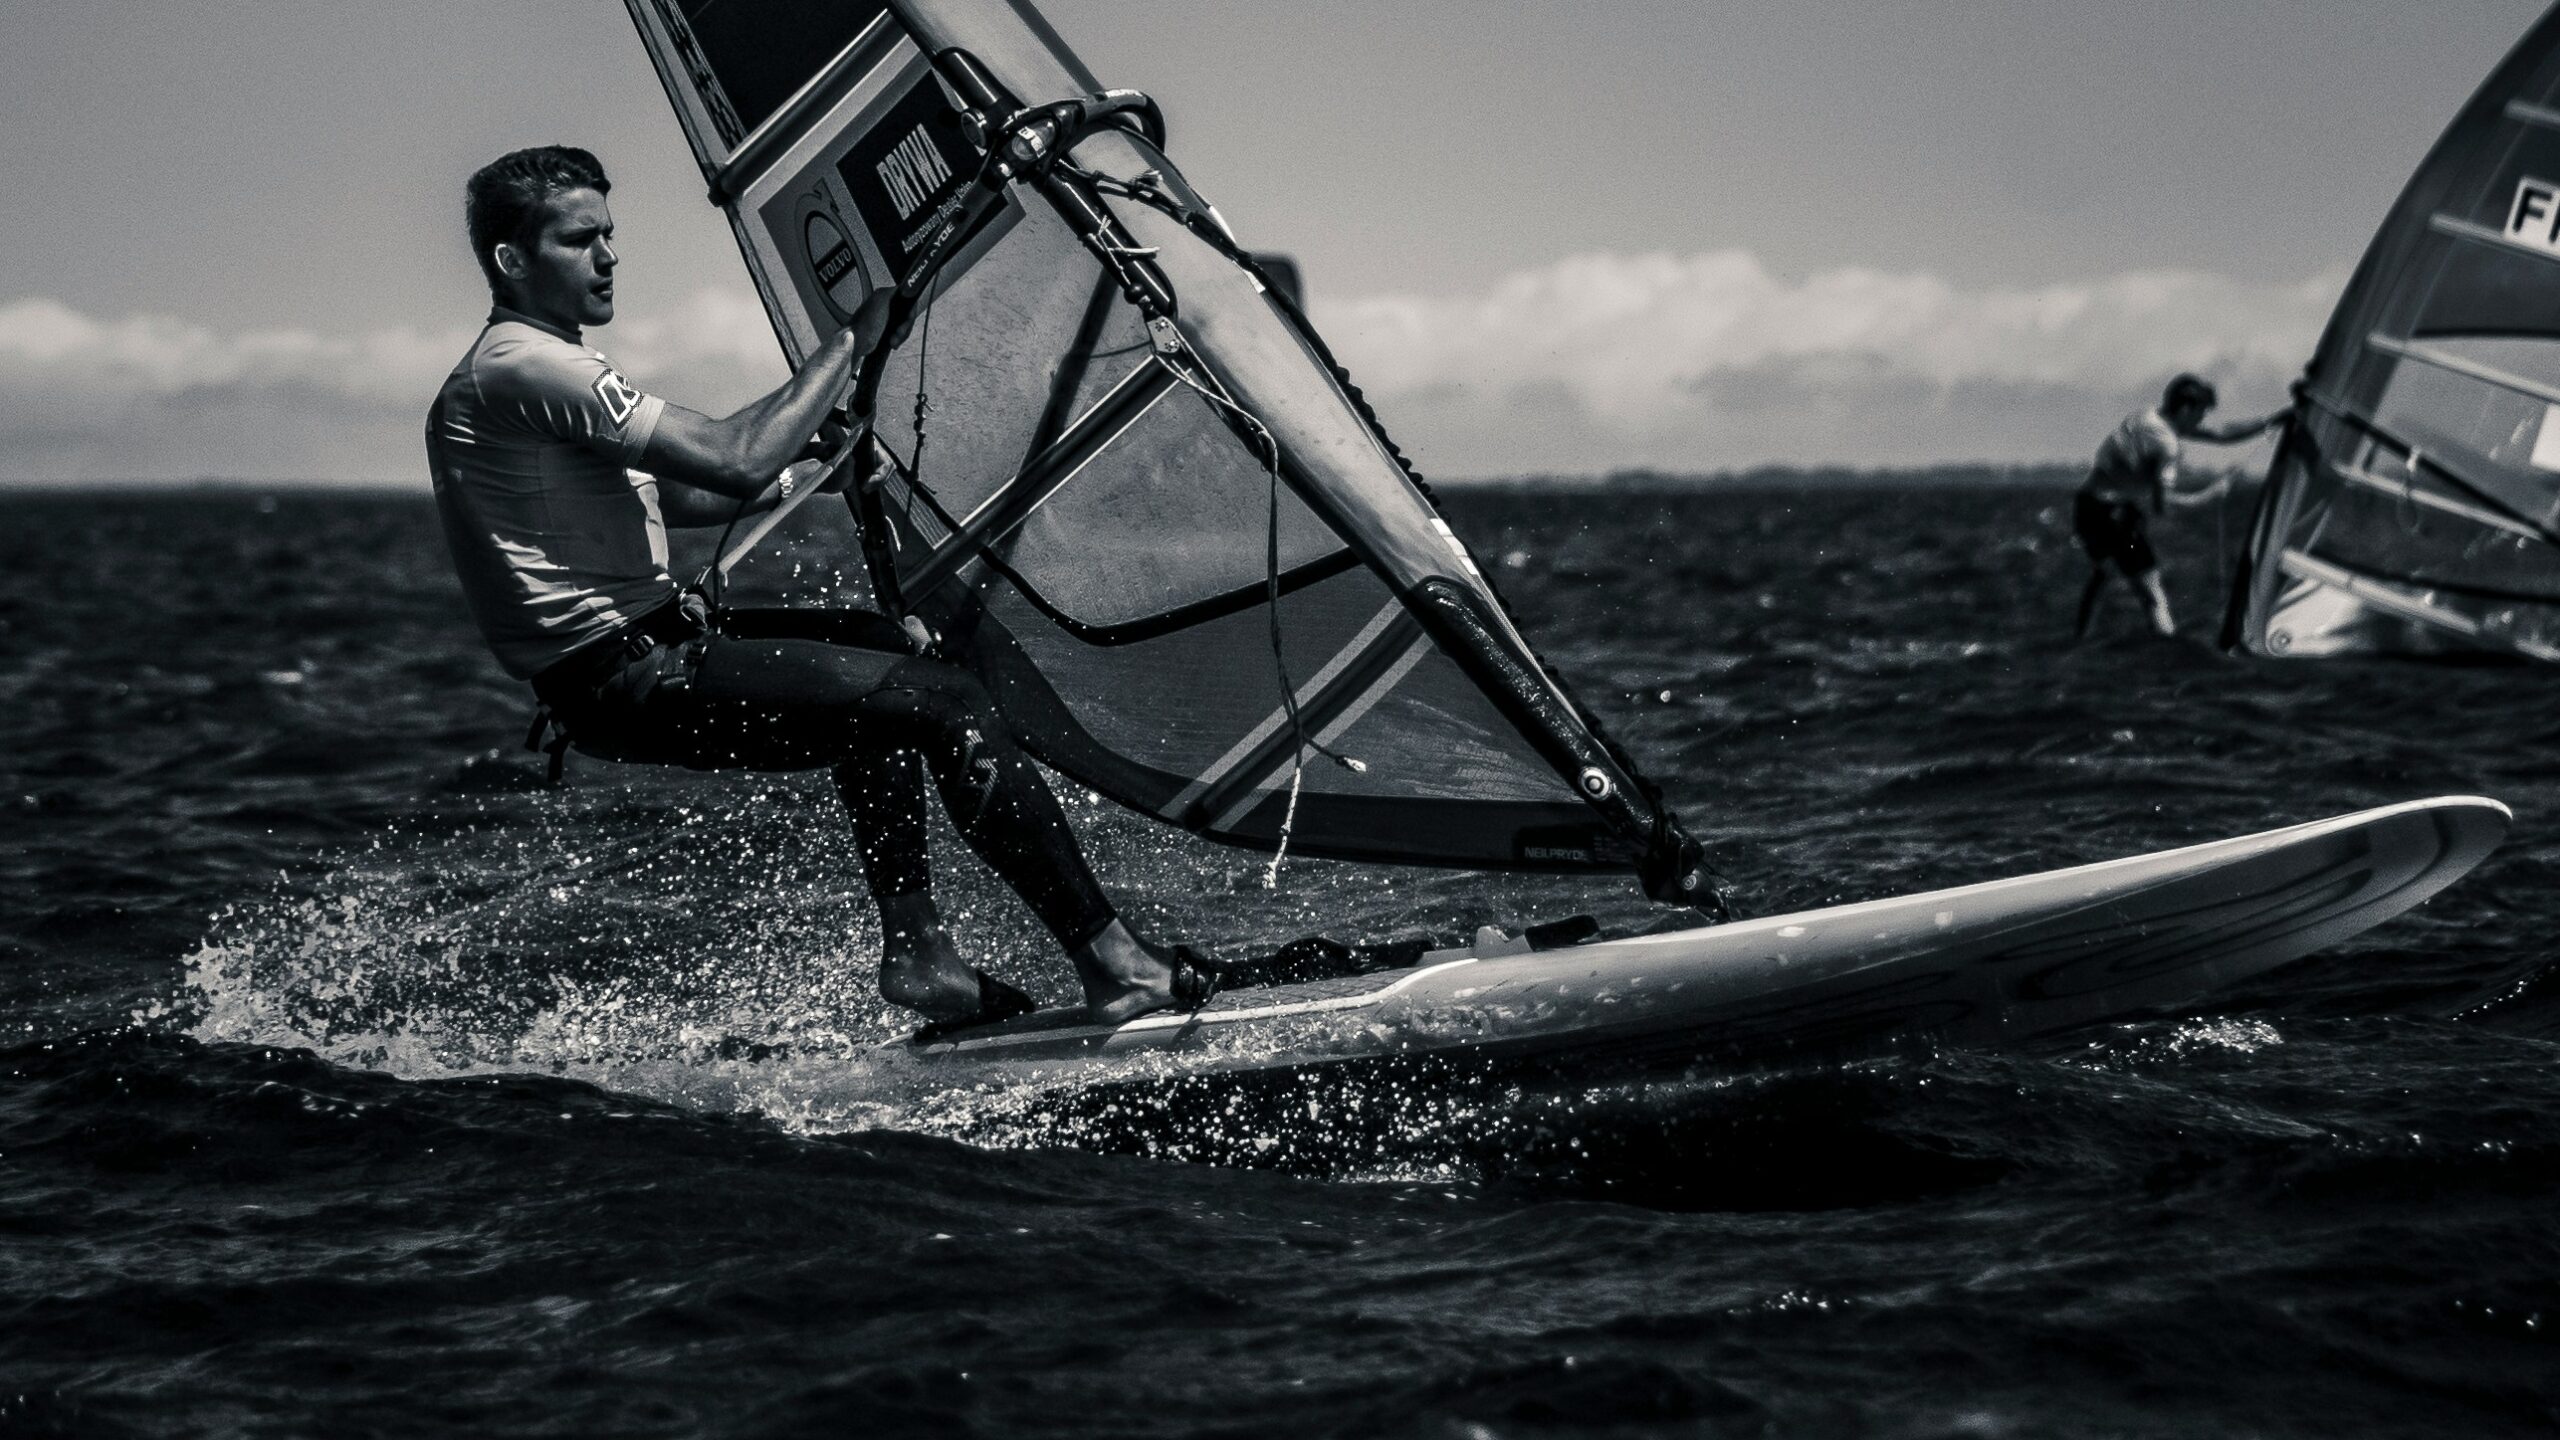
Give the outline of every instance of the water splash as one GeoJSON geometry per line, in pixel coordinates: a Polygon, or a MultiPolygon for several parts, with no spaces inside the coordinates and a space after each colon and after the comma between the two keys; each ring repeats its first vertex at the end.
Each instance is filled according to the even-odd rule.
{"type": "MultiPolygon", "coordinates": [[[[833,798],[818,784],[769,780],[739,794],[732,783],[649,773],[547,794],[469,797],[470,819],[391,826],[308,881],[226,910],[191,954],[172,993],[139,1009],[132,1020],[216,1043],[307,1049],[336,1064],[419,1080],[496,1073],[551,1075],[705,1112],[749,1113],[804,1134],[891,1127],[1017,1148],[1083,1144],[1099,1135],[1097,1113],[1057,1099],[1061,1092],[1170,1091],[1184,1076],[1234,1057],[1159,1055],[1070,1065],[932,1066],[893,1045],[915,1022],[875,993],[879,927],[833,798]]],[[[1146,928],[1239,954],[1319,930],[1357,935],[1464,925],[1466,882],[1308,860],[1280,893],[1261,891],[1255,860],[1081,803],[1080,829],[1128,915],[1146,928]]],[[[934,862],[947,925],[962,951],[1053,1004],[1073,995],[1066,964],[1030,913],[941,831],[934,862]]]]}

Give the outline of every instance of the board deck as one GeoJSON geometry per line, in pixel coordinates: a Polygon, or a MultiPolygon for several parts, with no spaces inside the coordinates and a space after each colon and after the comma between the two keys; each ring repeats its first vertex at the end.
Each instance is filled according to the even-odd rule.
{"type": "Polygon", "coordinates": [[[2450,796],[2395,805],[2234,839],[1916,895],[1532,953],[1517,941],[1430,952],[1412,967],[1306,984],[1226,991],[1197,1013],[1159,1012],[1115,1026],[1087,1024],[1080,1009],[1054,1009],[904,1047],[929,1063],[1069,1062],[1158,1051],[1182,1051],[1186,1070],[1294,1067],[1388,1055],[1444,1052],[1591,1057],[1743,1057],[1777,1051],[1825,1051],[1921,1037],[1958,1045],[1994,1045],[2173,1009],[2359,933],[2421,903],[2469,870],[2504,838],[2511,812],[2494,799],[2450,796]]]}

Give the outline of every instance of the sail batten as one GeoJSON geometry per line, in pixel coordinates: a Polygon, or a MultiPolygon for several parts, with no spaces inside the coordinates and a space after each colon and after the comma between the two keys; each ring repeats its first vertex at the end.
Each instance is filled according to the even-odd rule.
{"type": "Polygon", "coordinates": [[[2332,464],[2330,472],[2350,484],[2367,488],[2384,494],[2396,501],[2431,509],[2540,543],[2551,543],[2550,537],[2531,526],[2504,514],[2418,489],[2411,482],[2390,480],[2359,467],[2343,464],[2332,464]]]}
{"type": "Polygon", "coordinates": [[[2433,604],[2424,597],[2403,592],[2388,584],[2319,560],[2300,551],[2286,551],[2281,559],[2285,573],[2353,594],[2410,619],[2420,620],[2463,635],[2477,635],[2479,628],[2476,619],[2433,604]]]}
{"type": "Polygon", "coordinates": [[[2542,128],[2560,130],[2560,109],[2523,100],[2510,100],[2503,108],[2503,112],[2507,117],[2525,124],[2542,128]]]}
{"type": "Polygon", "coordinates": [[[2368,336],[2367,344],[2376,351],[2468,377],[2527,397],[2560,405],[2560,384],[2549,384],[2511,373],[2487,363],[2468,359],[2422,342],[2401,340],[2378,332],[2368,336]]]}
{"type": "Polygon", "coordinates": [[[2560,265],[2560,252],[2521,241],[2507,233],[2457,216],[2440,214],[2430,217],[2429,226],[2436,232],[2479,244],[2494,246],[2503,251],[2539,264],[2560,265]]]}

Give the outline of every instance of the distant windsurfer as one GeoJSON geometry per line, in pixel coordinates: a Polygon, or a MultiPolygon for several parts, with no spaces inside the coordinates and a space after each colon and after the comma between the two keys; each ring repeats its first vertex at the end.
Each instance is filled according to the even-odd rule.
{"type": "Polygon", "coordinates": [[[2255,420],[2208,428],[2203,419],[2219,401],[2215,387],[2197,375],[2181,373],[2166,386],[2160,405],[2127,416],[2100,445],[2091,470],[2075,496],[2073,527],[2092,567],[2078,604],[2074,638],[2086,637],[2111,566],[2120,572],[2147,606],[2153,630],[2164,637],[2176,634],[2176,622],[2147,532],[2143,507],[2158,515],[2167,505],[2194,506],[2220,499],[2227,481],[2183,492],[2176,485],[2184,440],[2193,439],[2215,444],[2240,444],[2284,422],[2292,412],[2282,409],[2255,420]]]}
{"type": "Polygon", "coordinates": [[[713,629],[699,601],[680,594],[668,570],[666,527],[721,525],[771,508],[782,497],[781,471],[844,440],[818,433],[864,355],[888,330],[887,296],[877,296],[811,355],[789,383],[720,420],[639,391],[582,334],[613,318],[615,255],[606,175],[586,150],[545,147],[508,153],[468,182],[467,231],[495,301],[486,328],[447,380],[429,416],[426,439],[443,527],[472,615],[503,667],[531,686],[581,750],[624,761],[772,772],[832,766],[884,924],[881,994],[935,1021],[987,1020],[1032,1008],[1022,993],[964,964],[943,929],[929,889],[921,756],[960,835],[1024,898],[1072,959],[1093,1018],[1105,1023],[1204,998],[1214,981],[1183,952],[1146,943],[1118,918],[1088,868],[1058,803],[971,673],[919,654],[889,616],[830,610],[727,611],[713,629]]]}

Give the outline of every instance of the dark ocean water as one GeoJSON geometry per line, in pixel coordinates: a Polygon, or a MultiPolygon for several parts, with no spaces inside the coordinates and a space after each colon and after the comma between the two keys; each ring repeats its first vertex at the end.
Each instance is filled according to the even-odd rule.
{"type": "MultiPolygon", "coordinates": [[[[1457,493],[1449,506],[1542,647],[1679,799],[1754,912],[1806,907],[2107,858],[2437,793],[2488,793],[2517,809],[2508,845],[2430,906],[2178,1018],[2091,1030],[2024,1051],[1930,1053],[1608,1082],[1439,1068],[1217,1081],[1126,1072],[1070,1094],[941,1089],[861,1050],[902,1028],[869,991],[876,934],[821,778],[727,779],[579,764],[558,792],[515,745],[527,712],[466,627],[423,499],[226,494],[0,496],[0,1435],[2045,1436],[2548,1434],[2560,1425],[2560,672],[2541,667],[2246,663],[2147,637],[2120,593],[2096,642],[2063,644],[2081,562],[2067,549],[2061,491],[1826,487],[1811,491],[1457,493]]],[[[1588,911],[1618,925],[1642,918],[1628,885],[1292,863],[1267,893],[1256,857],[1204,846],[1070,795],[1105,879],[1143,925],[1239,952],[1311,931],[1388,934],[1588,911]]],[[[963,943],[1052,995],[1066,987],[1025,914],[942,837],[940,870],[963,943]]],[[[2186,621],[2209,631],[2218,598],[2212,519],[2163,530],[2186,621]]],[[[824,597],[822,544],[758,563],[764,590],[824,597]]]]}

